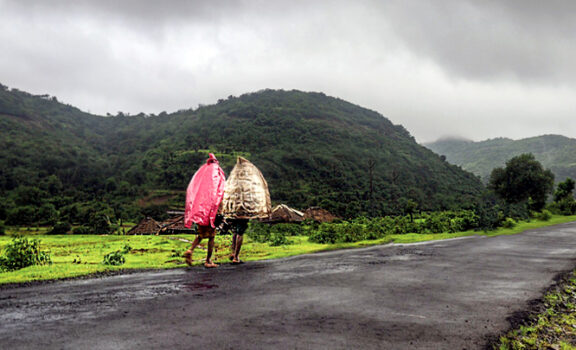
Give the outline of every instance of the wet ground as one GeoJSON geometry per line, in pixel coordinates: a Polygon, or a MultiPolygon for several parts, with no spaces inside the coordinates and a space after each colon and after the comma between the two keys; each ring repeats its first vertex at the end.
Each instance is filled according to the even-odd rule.
{"type": "Polygon", "coordinates": [[[576,222],[531,231],[518,235],[488,238],[478,237],[411,245],[392,245],[317,254],[272,261],[252,262],[236,266],[224,265],[217,269],[192,268],[50,283],[17,288],[0,288],[0,349],[148,349],[171,348],[246,349],[270,348],[312,349],[484,349],[488,340],[510,327],[507,318],[527,308],[530,301],[539,297],[558,273],[574,268],[576,264],[576,222]]]}

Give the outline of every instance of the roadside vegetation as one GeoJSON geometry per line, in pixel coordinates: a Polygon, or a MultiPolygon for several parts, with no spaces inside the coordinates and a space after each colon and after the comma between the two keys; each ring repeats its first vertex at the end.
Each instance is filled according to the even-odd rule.
{"type": "Polygon", "coordinates": [[[529,316],[519,323],[517,328],[511,330],[501,337],[492,348],[500,350],[562,349],[560,350],[576,349],[576,270],[564,277],[546,293],[534,309],[529,312],[529,316]]]}
{"type": "MultiPolygon", "coordinates": [[[[77,235],[73,234],[57,235],[38,234],[22,236],[21,231],[8,228],[5,235],[0,237],[1,266],[22,266],[18,269],[4,268],[0,275],[0,284],[25,282],[75,277],[93,274],[135,269],[160,269],[185,267],[182,255],[189,247],[195,235],[154,236],[148,235],[77,235]],[[20,249],[21,255],[9,253],[16,250],[14,246],[35,247],[31,249],[20,249]],[[41,256],[38,264],[20,264],[20,261],[33,261],[41,256]]],[[[518,233],[530,229],[572,221],[576,221],[576,216],[551,215],[546,221],[536,219],[517,222],[511,227],[486,232],[465,226],[443,231],[437,228],[463,221],[454,212],[415,216],[412,223],[408,217],[370,219],[366,218],[322,224],[312,223],[267,225],[253,222],[248,229],[242,251],[242,260],[249,261],[279,258],[322,251],[392,243],[409,243],[462,237],[474,235],[497,235],[518,233]],[[406,223],[404,232],[393,224],[395,220],[406,223]],[[382,225],[389,222],[389,226],[382,225]]],[[[227,264],[231,239],[230,235],[217,235],[214,254],[217,262],[227,264]]],[[[201,246],[194,253],[195,263],[200,265],[205,257],[205,248],[201,246]]],[[[463,212],[473,218],[470,212],[463,212]]]]}

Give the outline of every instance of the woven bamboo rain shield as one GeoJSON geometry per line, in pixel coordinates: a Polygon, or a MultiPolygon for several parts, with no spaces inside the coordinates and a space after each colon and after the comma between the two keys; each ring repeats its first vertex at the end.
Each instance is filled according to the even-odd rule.
{"type": "Polygon", "coordinates": [[[270,196],[267,183],[259,169],[249,161],[239,156],[237,162],[232,171],[227,179],[223,198],[220,209],[220,215],[231,218],[248,219],[269,218],[271,211],[271,205],[270,196]]]}

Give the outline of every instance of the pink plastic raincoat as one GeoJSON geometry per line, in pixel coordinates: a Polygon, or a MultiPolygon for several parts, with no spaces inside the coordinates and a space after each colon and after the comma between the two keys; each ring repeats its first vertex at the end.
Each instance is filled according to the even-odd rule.
{"type": "Polygon", "coordinates": [[[194,175],[189,184],[187,190],[185,210],[185,227],[190,228],[194,222],[199,225],[215,227],[214,222],[218,209],[223,197],[226,179],[223,171],[220,167],[218,161],[214,155],[210,152],[208,161],[202,166],[198,170],[194,175]]]}

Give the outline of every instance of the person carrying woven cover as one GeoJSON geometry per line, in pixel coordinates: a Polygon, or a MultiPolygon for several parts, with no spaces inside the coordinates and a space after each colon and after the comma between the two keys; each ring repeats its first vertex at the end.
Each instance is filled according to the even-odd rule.
{"type": "Polygon", "coordinates": [[[227,181],[223,199],[220,207],[219,214],[225,218],[227,225],[233,232],[230,259],[234,265],[242,262],[239,257],[243,241],[243,235],[247,228],[249,219],[258,219],[269,218],[271,211],[271,205],[270,196],[267,183],[260,170],[249,161],[242,157],[238,157],[237,162],[230,174],[227,181]]]}
{"type": "Polygon", "coordinates": [[[194,250],[204,238],[208,238],[208,247],[206,260],[204,266],[208,268],[213,268],[219,266],[212,261],[212,256],[216,231],[216,217],[219,206],[223,198],[226,180],[224,172],[220,167],[218,161],[214,155],[210,152],[208,161],[196,171],[187,188],[184,223],[186,228],[191,228],[194,222],[198,227],[198,233],[189,250],[184,253],[185,260],[188,265],[192,265],[194,250]]]}

